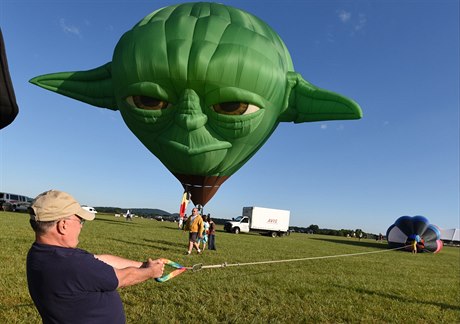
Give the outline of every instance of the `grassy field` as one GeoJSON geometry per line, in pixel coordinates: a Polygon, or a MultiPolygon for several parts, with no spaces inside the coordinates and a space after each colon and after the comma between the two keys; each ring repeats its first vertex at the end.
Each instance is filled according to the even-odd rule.
{"type": "MultiPolygon", "coordinates": [[[[136,286],[121,289],[120,294],[124,303],[128,323],[310,323],[315,322],[338,323],[402,323],[406,322],[429,323],[460,323],[460,248],[446,247],[438,254],[416,254],[387,250],[387,244],[374,241],[295,233],[287,237],[275,238],[249,234],[233,235],[219,230],[216,235],[217,251],[206,251],[201,255],[184,256],[188,236],[177,229],[175,223],[135,218],[133,222],[107,215],[98,215],[95,221],[86,223],[81,234],[79,247],[94,253],[110,253],[138,260],[163,257],[189,267],[198,263],[206,265],[292,259],[380,251],[376,253],[294,262],[207,269],[197,272],[188,271],[173,279],[161,284],[152,280],[136,286]]],[[[25,257],[34,237],[26,214],[0,212],[0,323],[41,323],[40,318],[28,294],[25,272],[25,257]]]]}

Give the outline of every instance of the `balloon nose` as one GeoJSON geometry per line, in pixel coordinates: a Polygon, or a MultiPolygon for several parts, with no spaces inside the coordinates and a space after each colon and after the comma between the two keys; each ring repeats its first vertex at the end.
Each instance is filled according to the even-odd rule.
{"type": "Polygon", "coordinates": [[[175,118],[176,123],[181,127],[188,131],[194,130],[204,126],[207,121],[207,116],[202,113],[202,108],[200,103],[200,99],[198,95],[194,90],[190,89],[186,89],[181,96],[177,105],[178,112],[175,118]]]}

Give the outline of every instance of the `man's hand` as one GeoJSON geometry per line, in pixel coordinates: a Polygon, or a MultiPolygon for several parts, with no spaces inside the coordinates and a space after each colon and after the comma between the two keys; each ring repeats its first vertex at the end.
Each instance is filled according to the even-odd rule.
{"type": "Polygon", "coordinates": [[[147,280],[161,277],[163,273],[164,269],[164,263],[159,259],[155,260],[149,259],[145,262],[141,263],[136,267],[128,267],[121,269],[114,268],[118,281],[119,281],[118,288],[130,286],[140,283],[147,280]]]}
{"type": "Polygon", "coordinates": [[[146,268],[150,270],[151,276],[153,278],[158,278],[162,276],[164,269],[164,263],[159,259],[153,260],[149,258],[146,262],[144,262],[141,268],[146,268]]]}

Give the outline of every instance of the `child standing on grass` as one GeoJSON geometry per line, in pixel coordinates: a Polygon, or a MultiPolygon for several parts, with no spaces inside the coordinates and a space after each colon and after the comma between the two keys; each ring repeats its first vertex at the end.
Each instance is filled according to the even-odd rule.
{"type": "Polygon", "coordinates": [[[202,250],[203,252],[206,248],[206,245],[208,241],[208,237],[210,224],[209,223],[207,219],[207,217],[203,217],[203,228],[204,228],[202,237],[197,240],[199,247],[202,242],[202,250]]]}

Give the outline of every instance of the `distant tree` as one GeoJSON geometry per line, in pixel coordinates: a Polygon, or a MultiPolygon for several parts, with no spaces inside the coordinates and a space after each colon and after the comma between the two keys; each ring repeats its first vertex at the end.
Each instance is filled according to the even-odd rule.
{"type": "Polygon", "coordinates": [[[307,226],[307,230],[309,230],[313,232],[315,234],[317,234],[319,231],[319,226],[317,225],[311,224],[308,228],[307,226]]]}
{"type": "Polygon", "coordinates": [[[347,235],[351,237],[353,232],[352,230],[346,229],[341,229],[340,231],[342,234],[342,236],[346,237],[347,235]]]}

